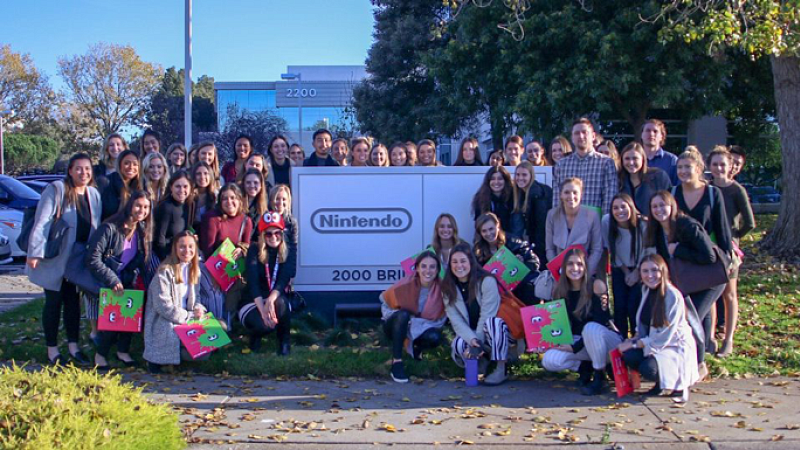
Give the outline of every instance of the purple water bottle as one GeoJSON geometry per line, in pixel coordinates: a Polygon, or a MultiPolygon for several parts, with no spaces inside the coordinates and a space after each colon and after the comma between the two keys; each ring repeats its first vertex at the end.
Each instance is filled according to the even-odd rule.
{"type": "Polygon", "coordinates": [[[465,379],[467,387],[473,387],[478,385],[478,359],[465,359],[465,379]]]}

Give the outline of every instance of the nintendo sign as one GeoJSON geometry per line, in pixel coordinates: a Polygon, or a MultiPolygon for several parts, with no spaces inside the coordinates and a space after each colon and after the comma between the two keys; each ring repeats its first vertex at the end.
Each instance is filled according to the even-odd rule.
{"type": "MultiPolygon", "coordinates": [[[[474,232],[471,202],[488,168],[484,167],[434,167],[350,168],[298,167],[292,169],[293,213],[299,223],[299,248],[297,274],[293,284],[298,291],[368,291],[383,290],[404,276],[400,262],[428,246],[431,241],[435,220],[443,211],[452,214],[458,223],[460,237],[471,244],[474,232]]],[[[541,182],[551,185],[551,167],[536,167],[536,178],[541,182]]]]}

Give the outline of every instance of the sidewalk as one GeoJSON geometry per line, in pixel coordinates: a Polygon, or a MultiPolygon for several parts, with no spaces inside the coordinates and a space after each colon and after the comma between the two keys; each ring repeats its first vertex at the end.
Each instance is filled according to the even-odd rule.
{"type": "Polygon", "coordinates": [[[518,448],[522,445],[551,446],[567,444],[583,449],[748,449],[753,448],[800,449],[800,378],[778,378],[716,381],[702,384],[693,391],[689,405],[679,405],[666,398],[641,399],[631,396],[619,400],[612,394],[591,398],[581,396],[570,381],[552,382],[536,381],[510,382],[498,387],[466,388],[461,381],[420,381],[404,385],[382,381],[349,380],[329,381],[284,381],[200,376],[186,377],[163,375],[159,379],[139,373],[125,375],[126,380],[142,385],[154,400],[172,403],[181,413],[181,423],[197,449],[225,448],[240,449],[272,449],[277,442],[285,449],[337,448],[358,449],[390,445],[394,448],[422,448],[472,445],[477,448],[518,448]]]}
{"type": "Polygon", "coordinates": [[[0,267],[0,313],[10,310],[29,302],[34,299],[45,296],[42,288],[30,283],[21,266],[15,265],[6,267],[4,266],[0,267]],[[8,270],[4,272],[1,270],[8,270]]]}

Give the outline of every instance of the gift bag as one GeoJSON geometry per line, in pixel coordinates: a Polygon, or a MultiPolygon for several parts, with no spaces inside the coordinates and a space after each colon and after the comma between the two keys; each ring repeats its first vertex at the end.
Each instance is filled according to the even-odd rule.
{"type": "Polygon", "coordinates": [[[530,269],[521,261],[506,247],[502,246],[487,262],[483,267],[495,276],[500,284],[509,291],[513,290],[530,272],[530,269]]]}
{"type": "Polygon", "coordinates": [[[192,358],[195,359],[212,352],[230,343],[230,339],[218,320],[211,313],[207,313],[203,319],[197,320],[189,320],[186,324],[174,326],[174,329],[180,340],[192,358]]]}
{"type": "Polygon", "coordinates": [[[232,255],[235,247],[229,239],[226,239],[220,246],[204,263],[212,277],[216,281],[223,292],[228,292],[237,280],[243,275],[245,268],[245,258],[240,258],[234,261],[232,255]]]}
{"type": "Polygon", "coordinates": [[[618,349],[614,349],[609,354],[613,370],[615,384],[618,398],[620,398],[633,392],[640,387],[640,377],[638,372],[628,369],[623,360],[622,354],[618,349]]]}
{"type": "Polygon", "coordinates": [[[527,348],[529,352],[542,353],[548,349],[561,345],[570,345],[574,342],[565,301],[561,299],[546,303],[524,307],[520,309],[527,348]]]}
{"type": "Polygon", "coordinates": [[[122,295],[117,296],[111,289],[103,288],[100,290],[98,324],[98,330],[103,331],[132,332],[141,332],[144,302],[144,291],[140,290],[124,290],[122,295]]]}

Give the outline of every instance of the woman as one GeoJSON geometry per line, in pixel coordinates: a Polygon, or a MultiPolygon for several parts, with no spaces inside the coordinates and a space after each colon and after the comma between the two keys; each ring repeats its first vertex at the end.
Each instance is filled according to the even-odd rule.
{"type": "Polygon", "coordinates": [[[149,153],[159,153],[161,146],[161,138],[160,133],[152,129],[146,129],[143,133],[140,140],[140,151],[138,156],[143,160],[149,153]]]}
{"type": "Polygon", "coordinates": [[[182,348],[180,340],[174,330],[175,326],[185,324],[191,319],[201,319],[205,313],[205,308],[196,300],[200,269],[196,236],[191,231],[184,231],[175,236],[169,257],[161,263],[153,280],[148,289],[145,311],[144,336],[144,358],[148,363],[150,373],[160,373],[163,364],[178,365],[181,360],[191,360],[189,354],[182,348]]]}
{"type": "Polygon", "coordinates": [[[108,185],[108,177],[112,173],[116,171],[116,163],[117,159],[122,152],[129,149],[127,141],[118,133],[113,133],[107,136],[103,144],[100,163],[93,167],[93,178],[97,187],[98,192],[103,192],[108,185]]]}
{"type": "Polygon", "coordinates": [[[479,358],[485,365],[490,361],[496,361],[497,365],[494,371],[483,379],[485,385],[499,385],[506,380],[506,363],[509,347],[514,341],[504,320],[497,316],[499,310],[501,299],[497,282],[494,276],[482,268],[475,259],[468,244],[460,243],[452,250],[445,278],[442,283],[442,294],[446,314],[457,337],[452,342],[452,358],[459,367],[465,367],[464,360],[479,358]]]}
{"type": "Polygon", "coordinates": [[[602,154],[611,158],[614,162],[616,170],[619,174],[621,164],[620,157],[615,144],[613,141],[606,139],[601,141],[599,145],[596,148],[597,151],[602,154]]]}
{"type": "Polygon", "coordinates": [[[418,151],[416,143],[407,140],[405,144],[408,156],[408,166],[416,166],[418,163],[418,151]]]}
{"type": "Polygon", "coordinates": [[[505,165],[515,167],[522,161],[522,155],[524,151],[524,142],[521,136],[514,135],[508,138],[505,143],[504,147],[505,165]]]}
{"type": "Polygon", "coordinates": [[[667,173],[658,168],[648,167],[648,160],[642,145],[636,142],[631,142],[624,147],[621,154],[622,170],[618,170],[620,182],[621,191],[633,198],[637,209],[644,217],[649,217],[649,201],[655,193],[661,190],[667,190],[671,188],[671,182],[667,173]]]}
{"type": "Polygon", "coordinates": [[[489,160],[489,166],[495,167],[499,166],[503,166],[505,163],[505,159],[502,150],[498,149],[490,153],[489,160]]]}
{"type": "Polygon", "coordinates": [[[458,235],[458,227],[455,217],[448,213],[441,213],[435,221],[433,238],[430,245],[433,249],[435,254],[439,257],[440,263],[443,267],[447,265],[451,251],[457,244],[464,242],[458,235]]]}
{"type": "Polygon", "coordinates": [[[221,174],[225,183],[240,181],[241,177],[239,175],[245,172],[245,165],[247,160],[253,153],[253,148],[252,139],[249,135],[240,134],[234,141],[234,153],[236,157],[235,161],[230,161],[225,164],[222,169],[221,174]]]}
{"type": "Polygon", "coordinates": [[[524,224],[524,230],[530,243],[533,244],[533,249],[542,264],[546,264],[547,260],[546,249],[546,216],[552,204],[552,188],[536,181],[533,164],[528,161],[523,161],[516,167],[514,178],[517,193],[514,214],[521,214],[524,224]]]}
{"type": "Polygon", "coordinates": [[[181,170],[188,170],[189,166],[187,159],[187,151],[185,145],[178,143],[174,143],[168,147],[166,155],[169,165],[169,174],[171,175],[181,170]]]}
{"type": "Polygon", "coordinates": [[[209,258],[225,240],[229,239],[236,248],[233,253],[233,258],[238,259],[246,255],[250,242],[253,228],[252,223],[245,213],[246,209],[241,190],[237,185],[231,183],[224,186],[220,191],[215,209],[206,213],[203,217],[199,235],[200,249],[205,258],[209,258]]]}
{"type": "Polygon", "coordinates": [[[643,258],[640,268],[640,277],[644,285],[642,301],[637,312],[637,320],[636,335],[617,346],[622,353],[626,366],[640,373],[643,378],[657,383],[647,394],[658,395],[663,392],[669,394],[682,394],[684,401],[688,400],[689,387],[699,380],[695,343],[688,320],[689,315],[693,312],[687,306],[683,296],[669,281],[669,269],[664,259],[658,255],[649,255],[643,258]]]}
{"type": "Polygon", "coordinates": [[[331,147],[331,154],[334,160],[338,162],[340,166],[346,166],[347,164],[349,153],[349,148],[346,139],[342,138],[337,138],[332,142],[331,147]]]}
{"type": "Polygon", "coordinates": [[[167,188],[168,176],[167,159],[160,153],[156,152],[152,152],[143,158],[142,165],[142,170],[144,174],[143,181],[143,189],[147,194],[152,204],[158,204],[162,199],[167,188]]]}
{"type": "Polygon", "coordinates": [[[197,156],[198,158],[198,152],[201,143],[194,143],[189,147],[187,155],[188,162],[187,163],[189,167],[193,167],[198,161],[197,156]]]}
{"type": "Polygon", "coordinates": [[[264,180],[262,173],[256,169],[248,169],[240,186],[245,198],[245,204],[247,208],[247,213],[252,223],[257,223],[263,214],[267,212],[268,208],[268,198],[269,186],[264,180]]]}
{"type": "Polygon", "coordinates": [[[548,160],[551,161],[551,165],[555,166],[557,162],[564,158],[572,153],[572,148],[569,142],[564,136],[558,136],[552,140],[550,144],[549,151],[548,160]]]}
{"type": "Polygon", "coordinates": [[[522,220],[512,221],[512,216],[516,199],[516,192],[509,172],[502,166],[489,168],[479,189],[472,200],[473,219],[477,219],[480,215],[490,212],[494,213],[499,219],[503,229],[508,230],[511,235],[518,236],[522,235],[522,220]]]}
{"type": "Polygon", "coordinates": [[[291,162],[288,156],[289,146],[287,138],[281,135],[277,135],[269,142],[268,149],[275,184],[284,184],[290,187],[291,177],[291,162]]]}
{"type": "Polygon", "coordinates": [[[74,362],[88,365],[89,361],[78,346],[80,323],[80,307],[78,291],[75,285],[63,278],[64,273],[74,246],[85,247],[90,235],[100,224],[101,201],[99,193],[91,186],[93,171],[90,156],[79,152],[70,158],[64,180],[54,181],[45,188],[37,205],[34,224],[31,230],[27,251],[26,274],[31,282],[43,288],[45,296],[42,322],[49,363],[63,365],[67,360],[60,354],[58,344],[59,318],[63,309],[64,326],[67,336],[69,352],[74,362]],[[68,226],[57,256],[44,259],[50,230],[60,220],[65,221],[68,226]]]}
{"type": "Polygon", "coordinates": [[[405,144],[401,142],[395,142],[390,149],[389,153],[390,165],[396,167],[404,166],[408,166],[408,158],[407,149],[405,144]]]}
{"type": "Polygon", "coordinates": [[[426,250],[419,254],[415,261],[415,274],[396,283],[380,295],[383,326],[386,337],[392,341],[392,361],[391,376],[394,381],[400,383],[408,383],[403,363],[402,356],[404,348],[414,359],[421,360],[422,351],[438,347],[444,340],[442,332],[446,319],[439,278],[441,266],[436,254],[426,250]]]}
{"type": "Polygon", "coordinates": [[[212,169],[215,181],[221,181],[218,151],[216,147],[212,142],[206,142],[200,144],[197,151],[197,158],[198,162],[204,162],[212,169]]]}
{"type": "MultiPolygon", "coordinates": [[[[653,249],[666,261],[675,258],[684,260],[697,264],[711,264],[716,262],[717,255],[714,250],[712,241],[700,223],[684,213],[678,208],[675,198],[667,191],[658,191],[651,200],[650,215],[648,223],[646,246],[653,249]]],[[[698,319],[702,321],[703,335],[697,337],[698,362],[700,365],[700,379],[705,378],[708,372],[704,362],[705,342],[711,339],[711,309],[725,288],[725,284],[694,292],[682,293],[690,298],[696,311],[698,319]]]]}
{"type": "Polygon", "coordinates": [[[459,148],[459,153],[453,166],[482,166],[484,165],[481,159],[479,144],[476,138],[472,137],[468,137],[463,139],[459,148]]]}
{"type": "Polygon", "coordinates": [[[184,231],[193,229],[191,213],[193,200],[191,197],[192,187],[191,179],[188,173],[184,171],[179,171],[170,177],[167,187],[168,196],[157,207],[155,211],[155,236],[153,248],[155,255],[162,261],[168,257],[172,247],[172,242],[176,236],[184,231]]]}
{"type": "Polygon", "coordinates": [[[101,192],[102,208],[102,216],[103,220],[120,211],[127,201],[131,191],[136,190],[141,190],[140,163],[138,156],[131,150],[126,150],[121,153],[117,159],[115,172],[108,176],[108,186],[101,192]]]}
{"type": "Polygon", "coordinates": [[[260,350],[262,337],[273,330],[277,331],[278,349],[278,356],[287,356],[290,352],[290,328],[291,308],[286,295],[290,288],[290,283],[296,272],[296,254],[291,253],[284,238],[285,223],[281,214],[275,213],[268,213],[261,216],[258,227],[259,231],[257,245],[252,245],[247,253],[246,279],[249,295],[243,295],[238,308],[238,317],[250,336],[250,350],[256,351],[260,350]]]}
{"type": "Polygon", "coordinates": [[[609,253],[612,270],[612,286],[614,297],[614,320],[617,329],[624,338],[628,338],[628,331],[635,329],[635,317],[641,297],[641,286],[637,267],[644,251],[646,222],[638,212],[632,199],[628,194],[618,193],[612,200],[611,213],[603,216],[601,225],[604,247],[609,253]]]}
{"type": "Polygon", "coordinates": [[[214,208],[217,201],[217,195],[219,191],[219,186],[218,181],[214,179],[212,168],[203,162],[199,162],[192,167],[191,179],[193,183],[193,187],[189,204],[190,208],[190,216],[191,229],[196,230],[200,230],[200,225],[204,214],[214,208]]]}
{"type": "Polygon", "coordinates": [[[431,167],[436,166],[443,166],[443,164],[437,160],[436,147],[435,142],[429,139],[422,139],[417,145],[418,152],[417,152],[419,160],[418,159],[417,165],[422,166],[427,166],[431,167]]]}
{"type": "Polygon", "coordinates": [[[498,250],[504,246],[530,269],[530,273],[520,282],[514,290],[514,294],[526,304],[533,304],[536,299],[534,282],[539,274],[539,260],[528,242],[520,238],[512,236],[506,236],[496,215],[492,213],[487,213],[478,217],[475,223],[475,234],[473,251],[478,263],[484,266],[498,250]]]}
{"type": "Polygon", "coordinates": [[[241,184],[244,178],[246,172],[252,169],[258,171],[264,179],[267,185],[271,187],[274,183],[274,176],[271,171],[271,167],[267,158],[263,155],[259,153],[255,153],[248,158],[245,166],[245,170],[237,175],[236,183],[241,184]]]}
{"type": "Polygon", "coordinates": [[[587,262],[589,270],[589,277],[594,278],[598,273],[603,253],[603,246],[600,219],[597,213],[592,209],[581,205],[583,182],[577,178],[567,178],[559,188],[560,201],[559,206],[550,210],[547,215],[546,224],[546,251],[548,260],[551,261],[569,247],[575,245],[582,245],[587,253],[587,262]]]}
{"type": "Polygon", "coordinates": [[[289,150],[289,156],[292,166],[298,167],[302,167],[304,161],[306,157],[304,150],[301,145],[294,143],[296,144],[292,144],[289,150]]]}
{"type": "Polygon", "coordinates": [[[355,167],[364,167],[369,165],[370,141],[366,138],[361,137],[355,138],[351,141],[351,157],[350,166],[355,167]]]}
{"type": "MultiPolygon", "coordinates": [[[[710,153],[708,158],[713,178],[713,183],[721,192],[725,205],[726,217],[731,231],[734,244],[738,248],[739,240],[755,228],[756,223],[746,190],[731,177],[733,160],[730,152],[724,147],[717,147],[710,153]]],[[[733,351],[733,337],[738,321],[738,272],[741,259],[737,251],[734,251],[733,259],[734,263],[730,275],[730,281],[723,292],[722,297],[724,304],[725,317],[724,324],[725,331],[723,344],[717,356],[725,357],[730,355],[733,351]]]]}
{"type": "Polygon", "coordinates": [[[388,151],[385,145],[378,143],[370,149],[369,158],[369,165],[375,167],[390,167],[389,156],[388,151]]]}
{"type": "MultiPolygon", "coordinates": [[[[85,264],[91,274],[99,281],[101,286],[112,290],[117,295],[122,295],[125,289],[144,289],[144,281],[145,263],[150,256],[152,237],[151,202],[147,193],[143,191],[133,191],[123,210],[106,220],[92,236],[88,243],[85,264]]],[[[130,368],[136,364],[129,353],[133,333],[125,332],[99,331],[97,337],[97,351],[93,360],[98,372],[107,372],[109,368],[108,358],[111,345],[117,344],[117,358],[130,368]]],[[[92,303],[95,310],[99,310],[96,297],[92,303]]]]}
{"type": "Polygon", "coordinates": [[[290,253],[297,254],[297,248],[299,236],[299,229],[296,218],[292,214],[291,206],[292,202],[291,192],[288,186],[282,185],[278,185],[270,190],[269,195],[269,209],[282,215],[285,225],[285,235],[284,239],[288,246],[290,253]]]}
{"type": "Polygon", "coordinates": [[[545,166],[549,165],[547,159],[545,150],[541,143],[537,141],[531,141],[526,145],[525,150],[526,155],[529,162],[534,166],[545,166]]]}
{"type": "Polygon", "coordinates": [[[586,253],[576,247],[567,251],[561,266],[562,275],[553,290],[553,298],[564,298],[574,341],[571,345],[559,345],[546,351],[542,359],[542,365],[545,370],[556,372],[566,370],[579,371],[579,391],[584,395],[599,395],[607,389],[606,376],[606,367],[609,362],[609,353],[622,342],[621,336],[610,328],[611,318],[606,300],[593,293],[590,284],[591,275],[587,266],[586,253]]]}

